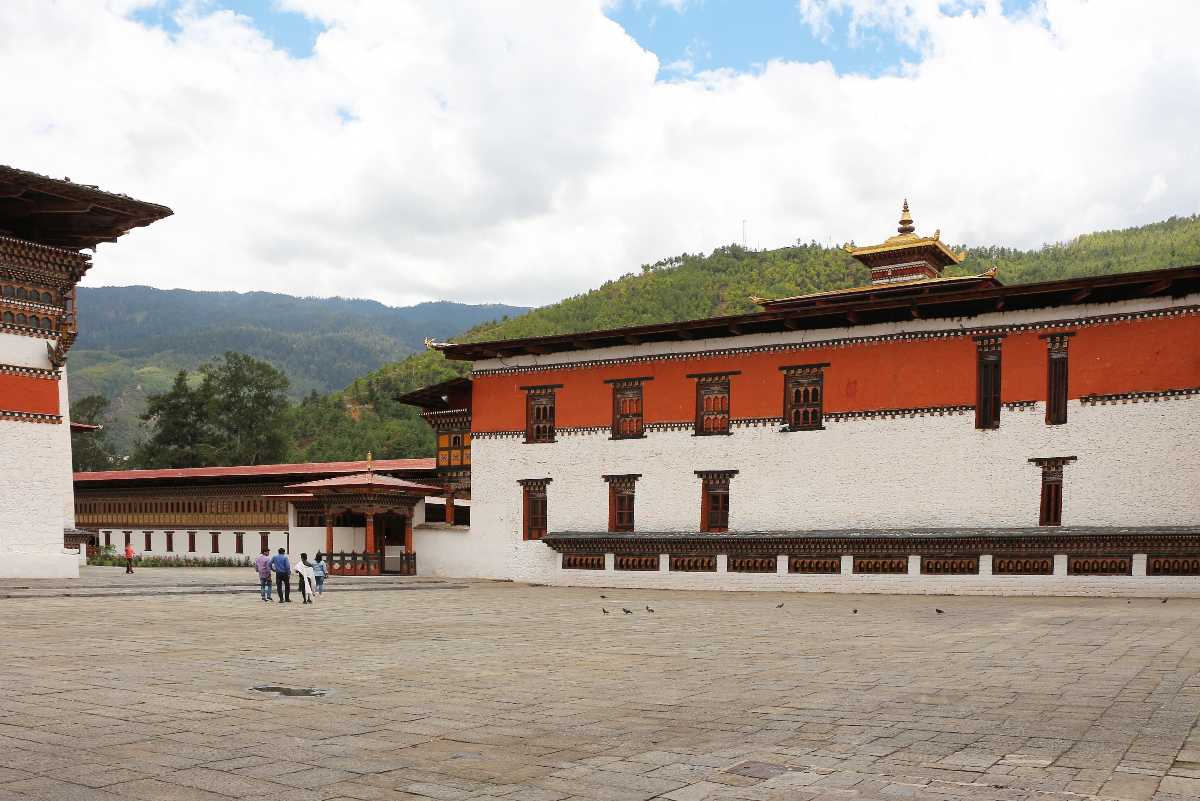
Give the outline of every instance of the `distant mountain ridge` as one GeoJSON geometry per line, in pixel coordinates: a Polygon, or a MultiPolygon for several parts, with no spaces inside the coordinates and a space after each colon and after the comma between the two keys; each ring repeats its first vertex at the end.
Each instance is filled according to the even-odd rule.
{"type": "Polygon", "coordinates": [[[204,292],[133,286],[125,287],[80,287],[77,295],[81,332],[72,350],[69,368],[72,399],[98,393],[112,400],[110,431],[118,444],[128,446],[137,436],[138,420],[147,394],[166,390],[178,369],[191,369],[231,349],[270,362],[289,376],[292,397],[341,389],[359,376],[422,349],[424,337],[449,338],[481,323],[523,313],[527,308],[503,305],[471,305],[448,302],[428,302],[409,307],[390,307],[372,300],[337,298],[304,298],[272,293],[204,292]]]}

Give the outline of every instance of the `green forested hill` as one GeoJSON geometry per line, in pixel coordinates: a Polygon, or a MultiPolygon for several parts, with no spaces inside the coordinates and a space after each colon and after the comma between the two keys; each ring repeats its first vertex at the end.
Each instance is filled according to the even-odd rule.
{"type": "MultiPolygon", "coordinates": [[[[867,270],[841,250],[812,243],[772,250],[751,251],[735,245],[719,248],[709,255],[685,254],[640,267],[640,271],[604,283],[601,287],[507,320],[480,324],[456,340],[477,341],[549,335],[748,312],[756,308],[749,296],[777,297],[861,285],[868,280],[867,270]]],[[[1127,229],[1089,234],[1070,241],[1028,251],[999,247],[957,247],[969,255],[953,274],[975,274],[997,265],[999,279],[1010,284],[1196,264],[1200,263],[1200,214],[1127,229]]],[[[465,365],[445,361],[436,353],[424,353],[384,367],[352,383],[346,394],[355,403],[371,404],[427,382],[467,371],[465,365]]]]}

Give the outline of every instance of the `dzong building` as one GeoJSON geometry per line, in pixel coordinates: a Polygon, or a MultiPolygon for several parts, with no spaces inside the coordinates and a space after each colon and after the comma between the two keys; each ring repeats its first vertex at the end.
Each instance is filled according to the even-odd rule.
{"type": "Polygon", "coordinates": [[[447,358],[472,362],[471,378],[407,395],[438,432],[438,473],[472,498],[471,526],[424,537],[417,548],[421,572],[556,584],[668,588],[981,593],[1158,594],[1200,591],[1200,266],[1009,286],[994,272],[948,278],[943,272],[963,259],[938,237],[917,235],[906,202],[897,234],[874,246],[845,248],[871,271],[869,286],[758,301],[760,311],[742,315],[519,340],[435,345],[447,358]]]}

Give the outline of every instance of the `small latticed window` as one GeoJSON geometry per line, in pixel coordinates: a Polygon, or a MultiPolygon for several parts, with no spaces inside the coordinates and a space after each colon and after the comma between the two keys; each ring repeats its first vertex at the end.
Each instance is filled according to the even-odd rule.
{"type": "Polygon", "coordinates": [[[634,532],[635,524],[634,510],[635,506],[635,484],[640,474],[624,474],[622,475],[608,475],[602,476],[609,486],[609,531],[618,532],[634,532]]]}
{"type": "Polygon", "coordinates": [[[824,369],[829,364],[802,365],[783,367],[785,391],[784,404],[784,423],[788,430],[794,431],[823,429],[823,417],[824,389],[823,383],[824,369]]]}
{"type": "Polygon", "coordinates": [[[643,384],[649,378],[631,378],[608,381],[613,385],[613,404],[612,435],[613,439],[639,438],[644,436],[644,417],[643,384]]]}
{"type": "Polygon", "coordinates": [[[519,481],[522,487],[523,515],[523,540],[539,540],[546,534],[548,522],[547,486],[551,479],[542,479],[528,479],[519,481]]]}
{"type": "Polygon", "coordinates": [[[536,387],[522,387],[527,392],[526,401],[526,443],[547,443],[555,441],[555,390],[562,385],[536,387]]]}
{"type": "Polygon", "coordinates": [[[1060,526],[1062,521],[1063,489],[1063,466],[1076,460],[1076,456],[1061,457],[1031,458],[1030,462],[1042,469],[1039,516],[1039,526],[1060,526]]]}
{"type": "Polygon", "coordinates": [[[695,435],[718,435],[730,433],[731,390],[730,377],[738,373],[695,374],[687,376],[697,380],[696,393],[696,408],[695,435]]]}
{"type": "Polygon", "coordinates": [[[700,530],[704,532],[719,533],[727,531],[729,526],[729,497],[730,479],[739,471],[695,471],[702,481],[700,530]]]}
{"type": "Polygon", "coordinates": [[[976,429],[997,429],[1000,424],[1001,398],[1001,351],[1002,335],[975,336],[977,348],[977,382],[976,429]]]}

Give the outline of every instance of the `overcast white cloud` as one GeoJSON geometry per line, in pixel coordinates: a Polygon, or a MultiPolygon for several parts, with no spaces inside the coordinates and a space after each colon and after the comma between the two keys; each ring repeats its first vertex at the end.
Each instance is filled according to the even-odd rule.
{"type": "Polygon", "coordinates": [[[710,72],[658,81],[658,61],[602,13],[606,1],[281,0],[326,24],[310,58],[292,58],[263,37],[247,19],[197,3],[179,16],[176,36],[131,20],[137,0],[10,0],[0,4],[0,65],[6,109],[0,120],[1,162],[80,180],[172,206],[176,216],[102,248],[89,282],[373,297],[394,304],[432,298],[544,304],[668,255],[706,250],[738,238],[745,218],[751,245],[775,246],[799,239],[868,241],[889,234],[902,196],[910,197],[919,227],[956,242],[1026,246],[1200,210],[1200,50],[1194,46],[1200,7],[1194,0],[1048,0],[1028,14],[1005,17],[998,2],[915,0],[799,0],[798,7],[815,30],[849,14],[856,26],[920,43],[922,60],[881,78],[837,74],[830,65],[772,62],[759,73],[710,72]]]}

